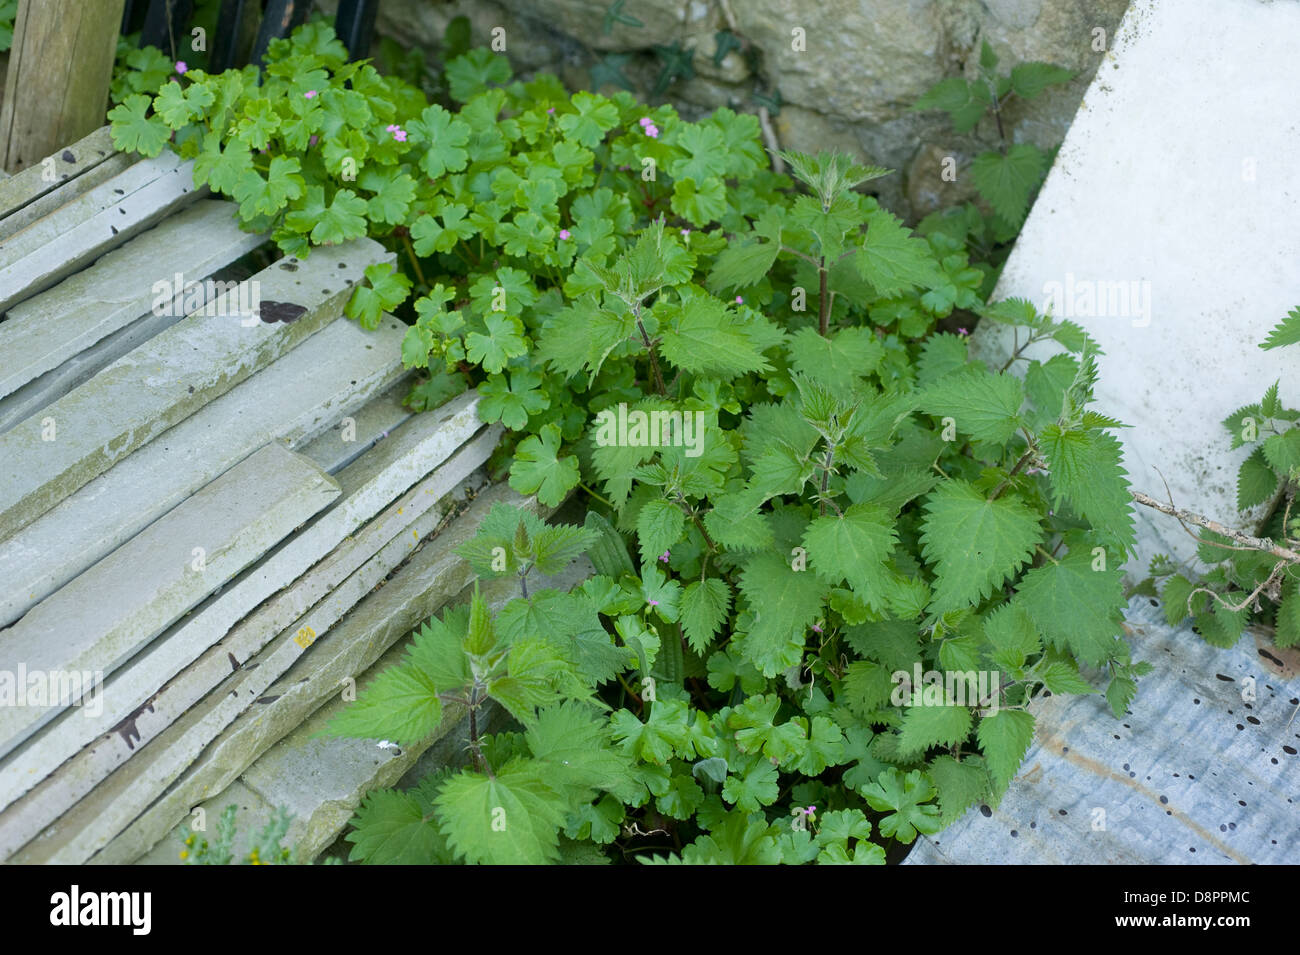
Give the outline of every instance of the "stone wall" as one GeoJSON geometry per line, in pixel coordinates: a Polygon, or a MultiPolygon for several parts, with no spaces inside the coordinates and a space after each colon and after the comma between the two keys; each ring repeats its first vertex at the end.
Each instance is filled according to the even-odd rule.
{"type": "Polygon", "coordinates": [[[1044,60],[1078,71],[1075,80],[1029,104],[1012,104],[1006,115],[1008,138],[1051,147],[1059,144],[1104,53],[1127,5],[1127,0],[623,0],[408,0],[382,0],[377,32],[425,49],[429,61],[437,61],[446,23],[462,13],[471,20],[475,43],[488,44],[496,27],[505,29],[506,52],[519,72],[542,70],[556,73],[572,88],[592,88],[591,69],[602,62],[619,67],[641,97],[649,98],[661,68],[656,46],[692,51],[693,78],[676,81],[662,97],[691,117],[722,106],[757,111],[760,97],[779,91],[781,105],[771,122],[782,147],[802,149],[841,148],[900,172],[880,183],[882,198],[901,213],[916,217],[969,195],[965,184],[938,181],[939,162],[945,155],[957,156],[959,167],[998,138],[991,120],[964,137],[953,133],[944,113],[912,113],[908,107],[935,82],[951,75],[976,75],[981,41],[988,40],[1006,68],[1020,61],[1044,60]],[[715,66],[717,31],[730,28],[755,50],[753,57],[732,50],[715,66]],[[609,15],[612,11],[642,22],[636,27],[609,15]],[[795,28],[803,31],[804,49],[796,49],[795,28]]]}

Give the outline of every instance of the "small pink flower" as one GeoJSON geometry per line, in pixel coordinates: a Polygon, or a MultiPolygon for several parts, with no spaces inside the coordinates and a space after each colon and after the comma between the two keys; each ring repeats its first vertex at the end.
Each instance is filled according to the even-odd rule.
{"type": "Polygon", "coordinates": [[[569,230],[565,229],[561,229],[559,232],[559,238],[562,240],[567,240],[571,238],[571,234],[569,230]]]}
{"type": "Polygon", "coordinates": [[[652,124],[650,124],[645,127],[645,131],[648,136],[652,138],[658,138],[659,134],[659,128],[652,124]]]}
{"type": "Polygon", "coordinates": [[[735,302],[738,304],[743,304],[744,302],[743,297],[738,295],[737,297],[736,295],[735,302]]]}
{"type": "Polygon", "coordinates": [[[670,560],[670,551],[666,549],[663,554],[659,556],[659,560],[666,563],[670,560]]]}
{"type": "Polygon", "coordinates": [[[688,228],[681,229],[681,234],[684,239],[689,237],[691,230],[688,228]]]}
{"type": "Polygon", "coordinates": [[[627,171],[631,168],[627,165],[622,165],[617,168],[621,171],[627,171]]]}
{"type": "Polygon", "coordinates": [[[652,599],[648,601],[648,602],[650,606],[659,606],[659,601],[652,599]]]}
{"type": "Polygon", "coordinates": [[[310,99],[314,99],[317,95],[317,91],[313,90],[309,90],[304,93],[305,98],[310,99]]]}
{"type": "Polygon", "coordinates": [[[187,65],[185,61],[177,61],[175,65],[175,71],[179,74],[185,74],[188,69],[187,65]]]}
{"type": "Polygon", "coordinates": [[[315,146],[318,142],[319,138],[316,134],[312,134],[309,139],[309,147],[315,146]]]}
{"type": "Polygon", "coordinates": [[[652,124],[652,120],[648,117],[642,117],[639,121],[639,125],[644,128],[652,124]]]}
{"type": "Polygon", "coordinates": [[[407,133],[403,130],[399,129],[394,132],[394,140],[398,142],[407,142],[407,133]]]}
{"type": "Polygon", "coordinates": [[[822,633],[823,631],[822,627],[817,624],[813,624],[812,629],[818,633],[822,633]]]}
{"type": "Polygon", "coordinates": [[[959,335],[964,336],[969,335],[969,331],[964,327],[959,327],[957,331],[959,335]]]}
{"type": "Polygon", "coordinates": [[[547,111],[547,115],[551,115],[555,113],[555,107],[550,107],[547,111]]]}

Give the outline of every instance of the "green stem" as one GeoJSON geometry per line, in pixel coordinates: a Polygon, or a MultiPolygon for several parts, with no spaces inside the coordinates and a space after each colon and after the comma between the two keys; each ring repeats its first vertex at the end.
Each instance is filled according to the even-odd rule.
{"type": "Polygon", "coordinates": [[[578,486],[592,497],[600,501],[611,508],[615,506],[606,498],[596,492],[584,483],[580,482],[578,486]]]}
{"type": "Polygon", "coordinates": [[[408,235],[403,235],[402,240],[406,251],[412,263],[415,272],[421,284],[426,288],[430,287],[422,271],[418,257],[415,252],[412,244],[408,235]]]}

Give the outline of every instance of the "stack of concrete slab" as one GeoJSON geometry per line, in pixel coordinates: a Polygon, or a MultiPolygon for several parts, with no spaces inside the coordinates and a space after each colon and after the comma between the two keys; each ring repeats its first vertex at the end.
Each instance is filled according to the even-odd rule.
{"type": "Polygon", "coordinates": [[[481,423],[472,391],[427,414],[413,415],[400,404],[409,382],[399,360],[404,326],[388,316],[370,333],[340,316],[366,266],[393,260],[380,245],[365,239],[279,261],[263,237],[238,230],[232,206],[194,188],[191,167],[172,156],[140,161],[114,152],[102,130],[64,151],[52,178],[26,172],[0,183],[0,704],[0,860],[19,862],[130,862],[147,852],[195,805],[230,784],[331,697],[339,680],[359,676],[413,626],[466,585],[468,569],[452,548],[471,534],[488,502],[511,495],[487,485],[482,470],[500,432],[481,423]]]}

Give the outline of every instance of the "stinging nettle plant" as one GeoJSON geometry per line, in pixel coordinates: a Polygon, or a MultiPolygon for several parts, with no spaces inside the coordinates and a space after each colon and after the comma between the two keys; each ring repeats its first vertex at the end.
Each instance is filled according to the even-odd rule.
{"type": "Polygon", "coordinates": [[[260,86],[253,72],[200,75],[127,95],[112,117],[118,144],[156,153],[167,143],[196,159],[199,178],[239,201],[241,217],[293,254],[367,233],[398,251],[401,271],[373,268],[348,313],[366,326],[393,308],[409,322],[402,361],[427,373],[407,400],[422,409],[476,385],[483,417],[511,429],[500,453],[514,488],[553,508],[575,491],[592,507],[584,527],[551,527],[511,509],[494,509],[464,554],[481,577],[515,576],[520,592],[493,617],[481,596],[417,630],[404,663],[380,675],[332,727],[338,734],[417,745],[455,708],[472,716],[466,770],[436,773],[414,790],[373,792],[356,816],[352,857],[366,861],[525,862],[581,861],[877,863],[1007,788],[1033,738],[1036,693],[1101,693],[1122,714],[1143,671],[1122,639],[1120,566],[1134,544],[1130,497],[1112,420],[1090,409],[1098,350],[1078,325],[1039,314],[1028,302],[983,303],[989,271],[970,262],[965,228],[910,229],[857,187],[889,173],[833,154],[783,153],[792,177],[769,169],[755,118],[723,109],[694,124],[626,95],[567,94],[551,76],[513,83],[505,60],[481,49],[449,59],[444,101],[346,56],[326,26],[314,23],[274,45],[260,86]],[[1021,345],[998,370],[970,357],[966,335],[936,331],[938,321],[966,315],[1018,327],[1028,343],[1051,339],[1065,350],[1045,361],[1026,359],[1021,345]],[[651,440],[597,441],[595,421],[613,408],[704,422],[698,446],[651,440]],[[996,698],[950,697],[930,684],[896,702],[899,676],[916,672],[995,676],[996,698]],[[586,549],[597,573],[568,594],[533,585],[586,549]],[[478,720],[493,700],[523,731],[485,734],[478,720]]]}

